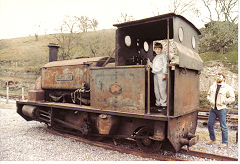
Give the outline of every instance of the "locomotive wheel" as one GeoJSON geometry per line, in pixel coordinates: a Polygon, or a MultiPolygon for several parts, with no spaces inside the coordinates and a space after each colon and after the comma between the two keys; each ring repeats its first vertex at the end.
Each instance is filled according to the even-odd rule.
{"type": "Polygon", "coordinates": [[[140,129],[136,134],[136,142],[138,146],[139,146],[142,151],[147,152],[156,152],[160,150],[162,146],[162,142],[160,141],[153,140],[149,138],[149,136],[153,136],[154,131],[152,131],[154,130],[146,127],[144,127],[140,129]]]}

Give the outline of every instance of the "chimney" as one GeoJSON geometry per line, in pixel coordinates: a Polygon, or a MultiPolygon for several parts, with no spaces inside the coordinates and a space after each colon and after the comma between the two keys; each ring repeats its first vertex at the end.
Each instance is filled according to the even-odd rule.
{"type": "Polygon", "coordinates": [[[53,43],[49,43],[48,48],[49,46],[49,62],[56,61],[57,61],[58,57],[58,48],[61,47],[57,44],[53,43]]]}

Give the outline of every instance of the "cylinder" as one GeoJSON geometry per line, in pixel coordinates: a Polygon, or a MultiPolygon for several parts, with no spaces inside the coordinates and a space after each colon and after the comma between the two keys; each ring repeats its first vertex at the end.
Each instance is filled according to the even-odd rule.
{"type": "Polygon", "coordinates": [[[22,109],[22,112],[24,115],[34,119],[36,117],[36,113],[35,115],[36,112],[36,109],[37,107],[29,105],[24,105],[22,109]]]}

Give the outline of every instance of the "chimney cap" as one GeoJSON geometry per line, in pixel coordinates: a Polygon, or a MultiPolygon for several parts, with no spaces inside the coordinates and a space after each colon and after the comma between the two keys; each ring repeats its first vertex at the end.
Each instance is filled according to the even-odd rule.
{"type": "Polygon", "coordinates": [[[58,44],[54,43],[49,43],[48,47],[55,47],[59,48],[60,46],[58,44]]]}

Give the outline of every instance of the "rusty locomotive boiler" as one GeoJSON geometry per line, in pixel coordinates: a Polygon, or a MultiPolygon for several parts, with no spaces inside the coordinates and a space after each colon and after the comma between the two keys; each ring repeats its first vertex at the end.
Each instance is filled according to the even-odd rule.
{"type": "MultiPolygon", "coordinates": [[[[180,150],[182,146],[186,145],[190,146],[197,143],[198,137],[194,135],[197,125],[197,110],[199,106],[199,75],[202,68],[202,61],[198,54],[198,36],[200,32],[193,24],[183,17],[172,13],[144,19],[113,25],[117,27],[116,34],[116,41],[115,58],[105,57],[83,58],[64,61],[52,61],[43,66],[41,70],[41,76],[36,82],[34,90],[29,92],[29,99],[26,101],[17,101],[17,111],[22,117],[28,121],[33,120],[43,122],[55,129],[60,129],[78,135],[99,139],[104,137],[123,138],[135,140],[138,146],[144,151],[156,151],[160,149],[170,149],[174,151],[180,150]],[[150,67],[146,63],[147,58],[154,59],[153,46],[155,41],[163,43],[163,51],[168,55],[167,100],[167,113],[156,112],[153,78],[150,67]]],[[[58,47],[54,45],[49,46],[55,50],[49,50],[56,53],[58,47]]]]}

